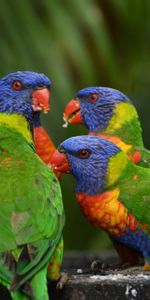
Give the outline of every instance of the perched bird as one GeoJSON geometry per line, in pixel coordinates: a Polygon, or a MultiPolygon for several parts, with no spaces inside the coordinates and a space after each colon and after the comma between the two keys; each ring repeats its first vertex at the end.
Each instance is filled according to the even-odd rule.
{"type": "Polygon", "coordinates": [[[59,148],[54,154],[52,158],[52,166],[57,170],[63,172],[71,173],[76,179],[76,198],[85,217],[91,222],[97,226],[104,229],[107,233],[117,241],[129,247],[138,251],[144,256],[145,260],[144,270],[150,270],[150,217],[149,213],[150,209],[150,187],[148,183],[150,176],[150,169],[144,168],[138,166],[129,160],[128,156],[119,148],[111,142],[99,137],[91,136],[76,136],[68,139],[61,143],[59,148]]]}
{"type": "Polygon", "coordinates": [[[26,300],[31,298],[35,300],[48,299],[48,295],[46,281],[47,270],[49,267],[52,279],[59,279],[59,269],[62,258],[63,248],[62,231],[64,224],[64,213],[61,192],[59,182],[50,168],[43,163],[35,153],[32,135],[33,123],[33,113],[32,102],[43,88],[49,86],[49,80],[45,75],[32,72],[17,72],[8,75],[0,80],[0,201],[1,205],[0,214],[0,282],[9,289],[13,300],[26,300]]]}
{"type": "MultiPolygon", "coordinates": [[[[141,125],[139,119],[137,112],[135,108],[128,97],[119,91],[108,87],[90,87],[80,90],[77,94],[77,100],[71,100],[67,105],[64,112],[64,118],[65,122],[64,127],[66,127],[68,122],[72,124],[83,124],[87,127],[89,135],[99,136],[112,142],[124,151],[125,151],[131,160],[138,165],[150,168],[150,153],[143,145],[141,125]]],[[[123,263],[136,264],[139,260],[139,255],[132,250],[126,247],[112,239],[115,247],[123,263]]]]}
{"type": "Polygon", "coordinates": [[[150,152],[144,148],[143,144],[141,127],[138,115],[136,110],[129,98],[125,95],[119,91],[111,88],[105,87],[89,87],[81,90],[77,93],[77,100],[71,100],[66,107],[64,113],[64,120],[67,122],[77,124],[84,124],[87,128],[90,135],[97,135],[108,140],[109,140],[126,152],[129,157],[133,162],[145,167],[150,167],[150,152]]]}

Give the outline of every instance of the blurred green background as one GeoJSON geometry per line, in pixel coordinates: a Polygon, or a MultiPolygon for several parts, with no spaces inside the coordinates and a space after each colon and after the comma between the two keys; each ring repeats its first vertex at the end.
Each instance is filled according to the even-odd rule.
{"type": "MultiPolygon", "coordinates": [[[[150,120],[150,42],[150,0],[144,0],[40,0],[0,0],[0,76],[19,70],[31,70],[45,73],[53,82],[52,90],[51,109],[50,113],[43,118],[43,122],[54,142],[57,146],[63,140],[73,135],[79,135],[87,131],[81,126],[76,126],[65,129],[62,128],[62,115],[65,105],[71,98],[75,97],[75,93],[80,89],[84,87],[97,85],[114,87],[124,92],[131,98],[138,110],[142,123],[145,145],[150,148],[149,128],[150,120]]],[[[65,249],[78,250],[78,249],[97,250],[111,247],[111,243],[105,233],[91,225],[83,217],[75,200],[75,180],[70,176],[64,175],[62,182],[62,186],[66,216],[66,225],[64,233],[65,241],[65,249]]]]}

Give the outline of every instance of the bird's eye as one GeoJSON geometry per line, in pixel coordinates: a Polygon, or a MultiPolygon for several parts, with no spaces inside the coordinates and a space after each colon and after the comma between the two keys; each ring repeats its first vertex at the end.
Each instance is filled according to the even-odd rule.
{"type": "Polygon", "coordinates": [[[58,151],[63,154],[67,153],[66,152],[65,148],[61,146],[59,148],[58,146],[58,151]]]}
{"type": "Polygon", "coordinates": [[[83,149],[85,150],[80,150],[79,153],[79,157],[83,159],[88,158],[90,153],[88,149],[83,149]]]}
{"type": "Polygon", "coordinates": [[[19,81],[14,81],[12,85],[13,89],[17,90],[21,90],[23,87],[22,83],[19,81]]]}
{"type": "Polygon", "coordinates": [[[96,94],[91,94],[89,97],[89,101],[92,102],[96,102],[98,98],[98,95],[96,94]]]}

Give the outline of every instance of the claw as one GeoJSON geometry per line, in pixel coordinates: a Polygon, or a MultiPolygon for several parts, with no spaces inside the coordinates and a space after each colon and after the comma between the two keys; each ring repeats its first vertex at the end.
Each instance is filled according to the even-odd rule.
{"type": "Polygon", "coordinates": [[[69,279],[69,278],[68,274],[64,272],[60,272],[60,276],[56,286],[57,289],[61,290],[67,282],[69,279]]]}
{"type": "Polygon", "coordinates": [[[110,265],[106,264],[107,263],[102,263],[102,262],[98,260],[94,260],[91,264],[90,268],[91,266],[91,270],[94,274],[95,273],[105,274],[105,271],[110,268],[110,265]]]}

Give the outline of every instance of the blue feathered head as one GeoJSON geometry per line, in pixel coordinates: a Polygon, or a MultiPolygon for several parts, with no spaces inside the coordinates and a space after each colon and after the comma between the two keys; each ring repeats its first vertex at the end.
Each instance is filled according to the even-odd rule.
{"type": "Polygon", "coordinates": [[[24,71],[17,71],[19,72],[12,73],[0,79],[0,113],[14,114],[15,113],[20,115],[24,115],[26,119],[31,120],[33,116],[33,111],[38,111],[43,109],[42,104],[43,106],[44,100],[47,104],[49,100],[49,91],[51,83],[49,79],[43,74],[38,73],[34,72],[24,71]]]}
{"type": "Polygon", "coordinates": [[[107,170],[109,159],[117,154],[121,150],[112,143],[106,140],[96,136],[77,136],[68,139],[61,143],[59,148],[54,154],[51,160],[51,164],[53,169],[57,171],[69,173],[70,172],[74,175],[77,181],[77,187],[76,191],[79,192],[85,193],[90,195],[94,194],[98,194],[102,192],[106,183],[107,170]]]}
{"type": "Polygon", "coordinates": [[[111,88],[105,87],[88,87],[78,91],[77,95],[77,100],[71,100],[66,107],[64,113],[64,119],[72,123],[81,124],[85,124],[87,128],[91,131],[96,132],[106,128],[111,118],[115,112],[115,108],[118,103],[122,102],[126,102],[131,103],[129,98],[125,95],[119,91],[111,88]]]}

